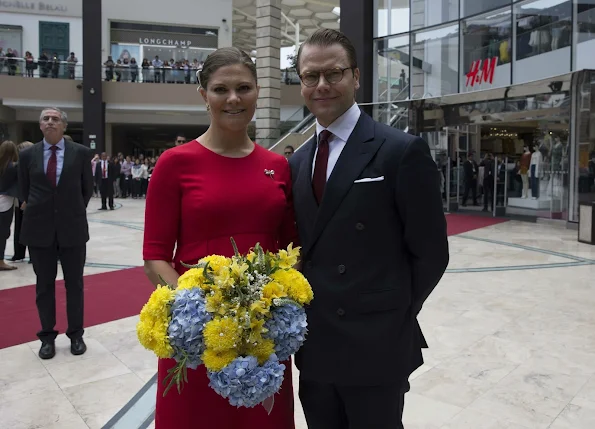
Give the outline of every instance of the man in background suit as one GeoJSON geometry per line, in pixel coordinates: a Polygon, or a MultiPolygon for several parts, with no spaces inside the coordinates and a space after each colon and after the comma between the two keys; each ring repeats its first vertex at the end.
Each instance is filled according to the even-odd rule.
{"type": "Polygon", "coordinates": [[[71,339],[71,353],[78,356],[86,352],[86,346],[83,340],[83,317],[84,313],[83,274],[86,256],[86,243],[89,239],[86,208],[93,194],[93,179],[90,167],[91,153],[87,147],[66,140],[62,137],[67,126],[67,114],[57,108],[46,108],[40,114],[40,127],[45,139],[21,153],[19,165],[19,183],[25,207],[21,232],[21,242],[29,247],[29,252],[37,278],[36,289],[36,301],[42,329],[37,334],[42,343],[39,354],[42,359],[51,359],[55,354],[55,339],[58,333],[55,329],[56,317],[55,288],[58,259],[62,267],[66,289],[68,328],[65,334],[71,339]]]}
{"type": "Polygon", "coordinates": [[[99,185],[102,204],[100,210],[107,210],[107,201],[109,198],[109,206],[110,210],[114,210],[114,188],[113,183],[116,177],[113,164],[108,159],[107,155],[104,151],[101,155],[101,160],[96,163],[95,170],[95,180],[99,185]]]}
{"type": "Polygon", "coordinates": [[[464,171],[465,187],[462,201],[462,205],[464,208],[467,204],[467,200],[469,195],[469,191],[471,190],[473,202],[474,207],[478,205],[477,200],[477,181],[479,172],[479,168],[477,164],[474,159],[474,154],[475,153],[471,152],[468,154],[468,158],[463,164],[464,171]]]}
{"type": "Polygon", "coordinates": [[[302,95],[308,108],[317,118],[316,135],[290,158],[296,218],[302,246],[303,273],[312,285],[315,298],[307,309],[309,329],[308,338],[295,359],[300,372],[300,397],[309,429],[401,429],[405,393],[409,390],[408,376],[423,363],[421,349],[425,343],[416,318],[426,300],[444,273],[449,259],[446,224],[441,201],[438,174],[427,144],[421,139],[377,122],[361,111],[354,102],[359,80],[355,49],[349,40],[339,31],[323,29],[312,34],[300,47],[297,63],[302,95]]]}

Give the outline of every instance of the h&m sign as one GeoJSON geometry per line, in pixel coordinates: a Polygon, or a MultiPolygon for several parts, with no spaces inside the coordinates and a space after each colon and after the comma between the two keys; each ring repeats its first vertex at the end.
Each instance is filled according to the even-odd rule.
{"type": "Polygon", "coordinates": [[[483,83],[487,83],[492,84],[493,82],[495,72],[498,62],[498,57],[493,57],[488,59],[482,60],[477,60],[472,62],[469,72],[465,74],[466,78],[466,87],[474,87],[475,85],[479,86],[483,83]]]}

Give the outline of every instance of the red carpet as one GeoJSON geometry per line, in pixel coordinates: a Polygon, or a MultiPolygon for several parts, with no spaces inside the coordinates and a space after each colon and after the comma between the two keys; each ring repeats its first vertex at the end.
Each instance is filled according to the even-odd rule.
{"type": "MultiPolygon", "coordinates": [[[[85,276],[85,327],[92,326],[128,317],[138,314],[154,288],[146,278],[142,267],[85,276]]],[[[35,302],[35,286],[31,285],[0,291],[0,349],[36,340],[36,333],[40,327],[35,302]]],[[[455,235],[504,222],[504,220],[480,216],[450,214],[446,216],[448,225],[448,235],[455,235]]],[[[66,303],[64,281],[58,281],[56,285],[57,319],[56,329],[61,333],[65,332],[67,326],[66,319],[66,303]]]]}
{"type": "MultiPolygon", "coordinates": [[[[140,313],[142,307],[154,289],[146,277],[142,267],[85,276],[85,327],[92,326],[132,316],[140,313]]],[[[37,339],[36,332],[40,329],[39,320],[35,303],[35,286],[31,285],[0,291],[0,349],[7,347],[32,341],[37,339]]],[[[65,332],[67,326],[66,317],[66,302],[64,282],[59,280],[56,285],[57,330],[61,333],[65,332]]]]}
{"type": "Polygon", "coordinates": [[[446,215],[447,223],[448,236],[460,234],[470,231],[506,222],[507,220],[485,216],[478,216],[462,214],[450,214],[446,215]]]}

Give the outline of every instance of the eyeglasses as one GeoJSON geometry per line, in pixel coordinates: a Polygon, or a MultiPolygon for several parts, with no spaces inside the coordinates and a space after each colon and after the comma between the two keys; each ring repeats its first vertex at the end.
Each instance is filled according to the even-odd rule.
{"type": "Polygon", "coordinates": [[[320,75],[323,74],[326,81],[330,84],[337,84],[343,79],[345,70],[353,70],[353,67],[348,67],[346,68],[335,68],[327,70],[307,72],[300,75],[299,76],[303,84],[308,87],[313,87],[318,85],[320,79],[320,75]]]}

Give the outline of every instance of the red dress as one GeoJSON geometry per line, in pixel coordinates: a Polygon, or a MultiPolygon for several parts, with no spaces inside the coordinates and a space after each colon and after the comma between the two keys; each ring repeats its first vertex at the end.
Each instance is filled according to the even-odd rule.
{"type": "MultiPolygon", "coordinates": [[[[218,155],[195,141],[167,150],[160,158],[151,177],[146,203],[143,259],[172,261],[179,274],[185,271],[179,261],[194,265],[200,258],[213,254],[232,256],[234,252],[229,237],[234,238],[241,253],[245,253],[258,242],[266,250],[276,251],[292,242],[297,243],[292,201],[290,168],[286,159],[257,145],[251,154],[242,158],[231,158],[218,155]]],[[[195,370],[188,370],[188,381],[180,395],[174,387],[163,397],[164,386],[163,380],[175,362],[171,359],[159,360],[156,418],[156,429],[294,429],[294,410],[291,363],[287,360],[284,380],[270,416],[261,405],[252,408],[236,408],[209,387],[205,367],[201,365],[195,370]]]]}

